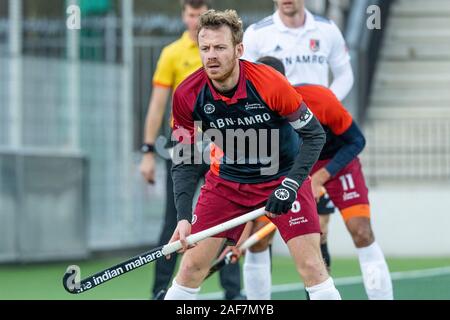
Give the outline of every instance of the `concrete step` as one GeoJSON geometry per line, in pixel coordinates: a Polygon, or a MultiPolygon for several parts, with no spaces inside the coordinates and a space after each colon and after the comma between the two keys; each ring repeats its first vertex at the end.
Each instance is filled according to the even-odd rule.
{"type": "Polygon", "coordinates": [[[413,29],[416,30],[443,29],[450,28],[450,15],[445,17],[393,17],[389,19],[388,26],[389,28],[393,28],[399,30],[409,30],[413,29]]]}
{"type": "Polygon", "coordinates": [[[413,43],[420,43],[424,44],[435,43],[450,43],[450,28],[447,27],[442,29],[438,28],[434,29],[402,29],[388,28],[386,35],[386,41],[390,42],[413,43]]]}
{"type": "Polygon", "coordinates": [[[391,106],[395,105],[402,106],[406,105],[413,106],[415,105],[420,106],[425,106],[431,104],[445,106],[450,106],[450,90],[442,89],[433,89],[423,88],[419,89],[411,88],[385,88],[381,90],[374,90],[371,96],[371,104],[386,106],[391,106]]]}
{"type": "Polygon", "coordinates": [[[450,73],[450,61],[383,61],[383,60],[379,62],[377,73],[380,74],[394,74],[413,75],[432,74],[436,74],[436,76],[448,74],[450,73]]]}
{"type": "Polygon", "coordinates": [[[386,106],[384,107],[377,107],[371,106],[368,110],[367,118],[373,121],[377,120],[394,119],[399,119],[403,120],[410,119],[439,119],[446,118],[450,120],[450,106],[446,107],[413,106],[407,108],[386,106]]]}
{"type": "Polygon", "coordinates": [[[437,96],[430,95],[429,97],[421,97],[415,100],[408,96],[401,95],[397,96],[381,96],[374,94],[370,100],[370,106],[398,106],[406,108],[410,107],[413,105],[442,104],[446,106],[450,106],[450,98],[444,98],[437,96]]]}
{"type": "Polygon", "coordinates": [[[436,75],[432,74],[414,75],[394,74],[390,74],[378,73],[375,79],[374,88],[375,91],[380,92],[385,89],[389,88],[404,89],[412,88],[417,89],[436,89],[447,90],[450,86],[450,74],[440,74],[436,75]]]}
{"type": "Polygon", "coordinates": [[[423,97],[438,96],[443,99],[450,98],[450,92],[449,88],[445,90],[439,89],[422,89],[410,88],[402,89],[387,87],[382,90],[378,90],[373,93],[378,95],[391,96],[395,96],[400,95],[409,97],[412,99],[419,98],[423,97]]]}
{"type": "Polygon", "coordinates": [[[403,0],[395,2],[392,8],[392,15],[395,17],[399,16],[420,17],[439,17],[450,15],[450,1],[442,0],[430,0],[426,1],[414,0],[403,0]]]}
{"type": "Polygon", "coordinates": [[[431,0],[427,1],[419,0],[394,0],[394,5],[397,6],[401,7],[418,6],[424,6],[431,5],[436,6],[441,5],[439,6],[444,6],[448,4],[448,0],[431,0]]]}
{"type": "Polygon", "coordinates": [[[382,59],[389,60],[450,60],[450,42],[444,43],[438,43],[425,45],[421,43],[404,43],[396,41],[387,41],[384,45],[381,55],[382,59]]]}

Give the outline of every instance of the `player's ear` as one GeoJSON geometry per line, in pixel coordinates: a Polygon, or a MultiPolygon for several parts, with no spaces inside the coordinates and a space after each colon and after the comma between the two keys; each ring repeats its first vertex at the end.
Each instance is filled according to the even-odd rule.
{"type": "Polygon", "coordinates": [[[243,42],[242,44],[242,42],[236,45],[236,55],[238,59],[242,57],[244,52],[243,42]]]}

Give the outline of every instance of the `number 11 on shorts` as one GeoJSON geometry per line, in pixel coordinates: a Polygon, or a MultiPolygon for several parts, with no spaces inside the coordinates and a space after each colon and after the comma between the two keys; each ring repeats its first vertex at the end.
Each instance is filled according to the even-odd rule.
{"type": "Polygon", "coordinates": [[[343,190],[345,191],[350,190],[355,188],[354,180],[353,179],[352,174],[347,174],[345,175],[339,177],[339,178],[341,182],[343,190]]]}

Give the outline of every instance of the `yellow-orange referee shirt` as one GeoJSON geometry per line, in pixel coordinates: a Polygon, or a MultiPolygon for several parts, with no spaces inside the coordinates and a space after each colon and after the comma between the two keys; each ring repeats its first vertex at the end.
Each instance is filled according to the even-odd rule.
{"type": "Polygon", "coordinates": [[[174,91],[179,84],[192,73],[202,66],[199,49],[197,45],[189,36],[187,30],[178,40],[168,45],[163,49],[157,64],[156,70],[153,77],[153,85],[170,88],[174,91]]]}

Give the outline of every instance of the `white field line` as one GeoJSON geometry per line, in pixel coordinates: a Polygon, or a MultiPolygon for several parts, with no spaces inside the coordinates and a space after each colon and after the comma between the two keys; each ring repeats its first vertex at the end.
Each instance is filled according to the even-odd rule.
{"type": "MultiPolygon", "coordinates": [[[[417,279],[417,278],[432,277],[450,274],[450,266],[448,267],[444,267],[438,268],[417,270],[396,272],[392,272],[391,275],[392,280],[417,279]]],[[[303,283],[294,283],[292,284],[288,284],[276,285],[272,286],[271,292],[274,293],[301,290],[305,289],[303,283]]],[[[363,281],[361,276],[354,276],[352,277],[335,278],[334,282],[336,286],[342,286],[358,284],[363,282],[363,281]]],[[[202,294],[197,297],[200,299],[208,300],[211,299],[223,299],[223,292],[214,292],[212,293],[202,294]]]]}

